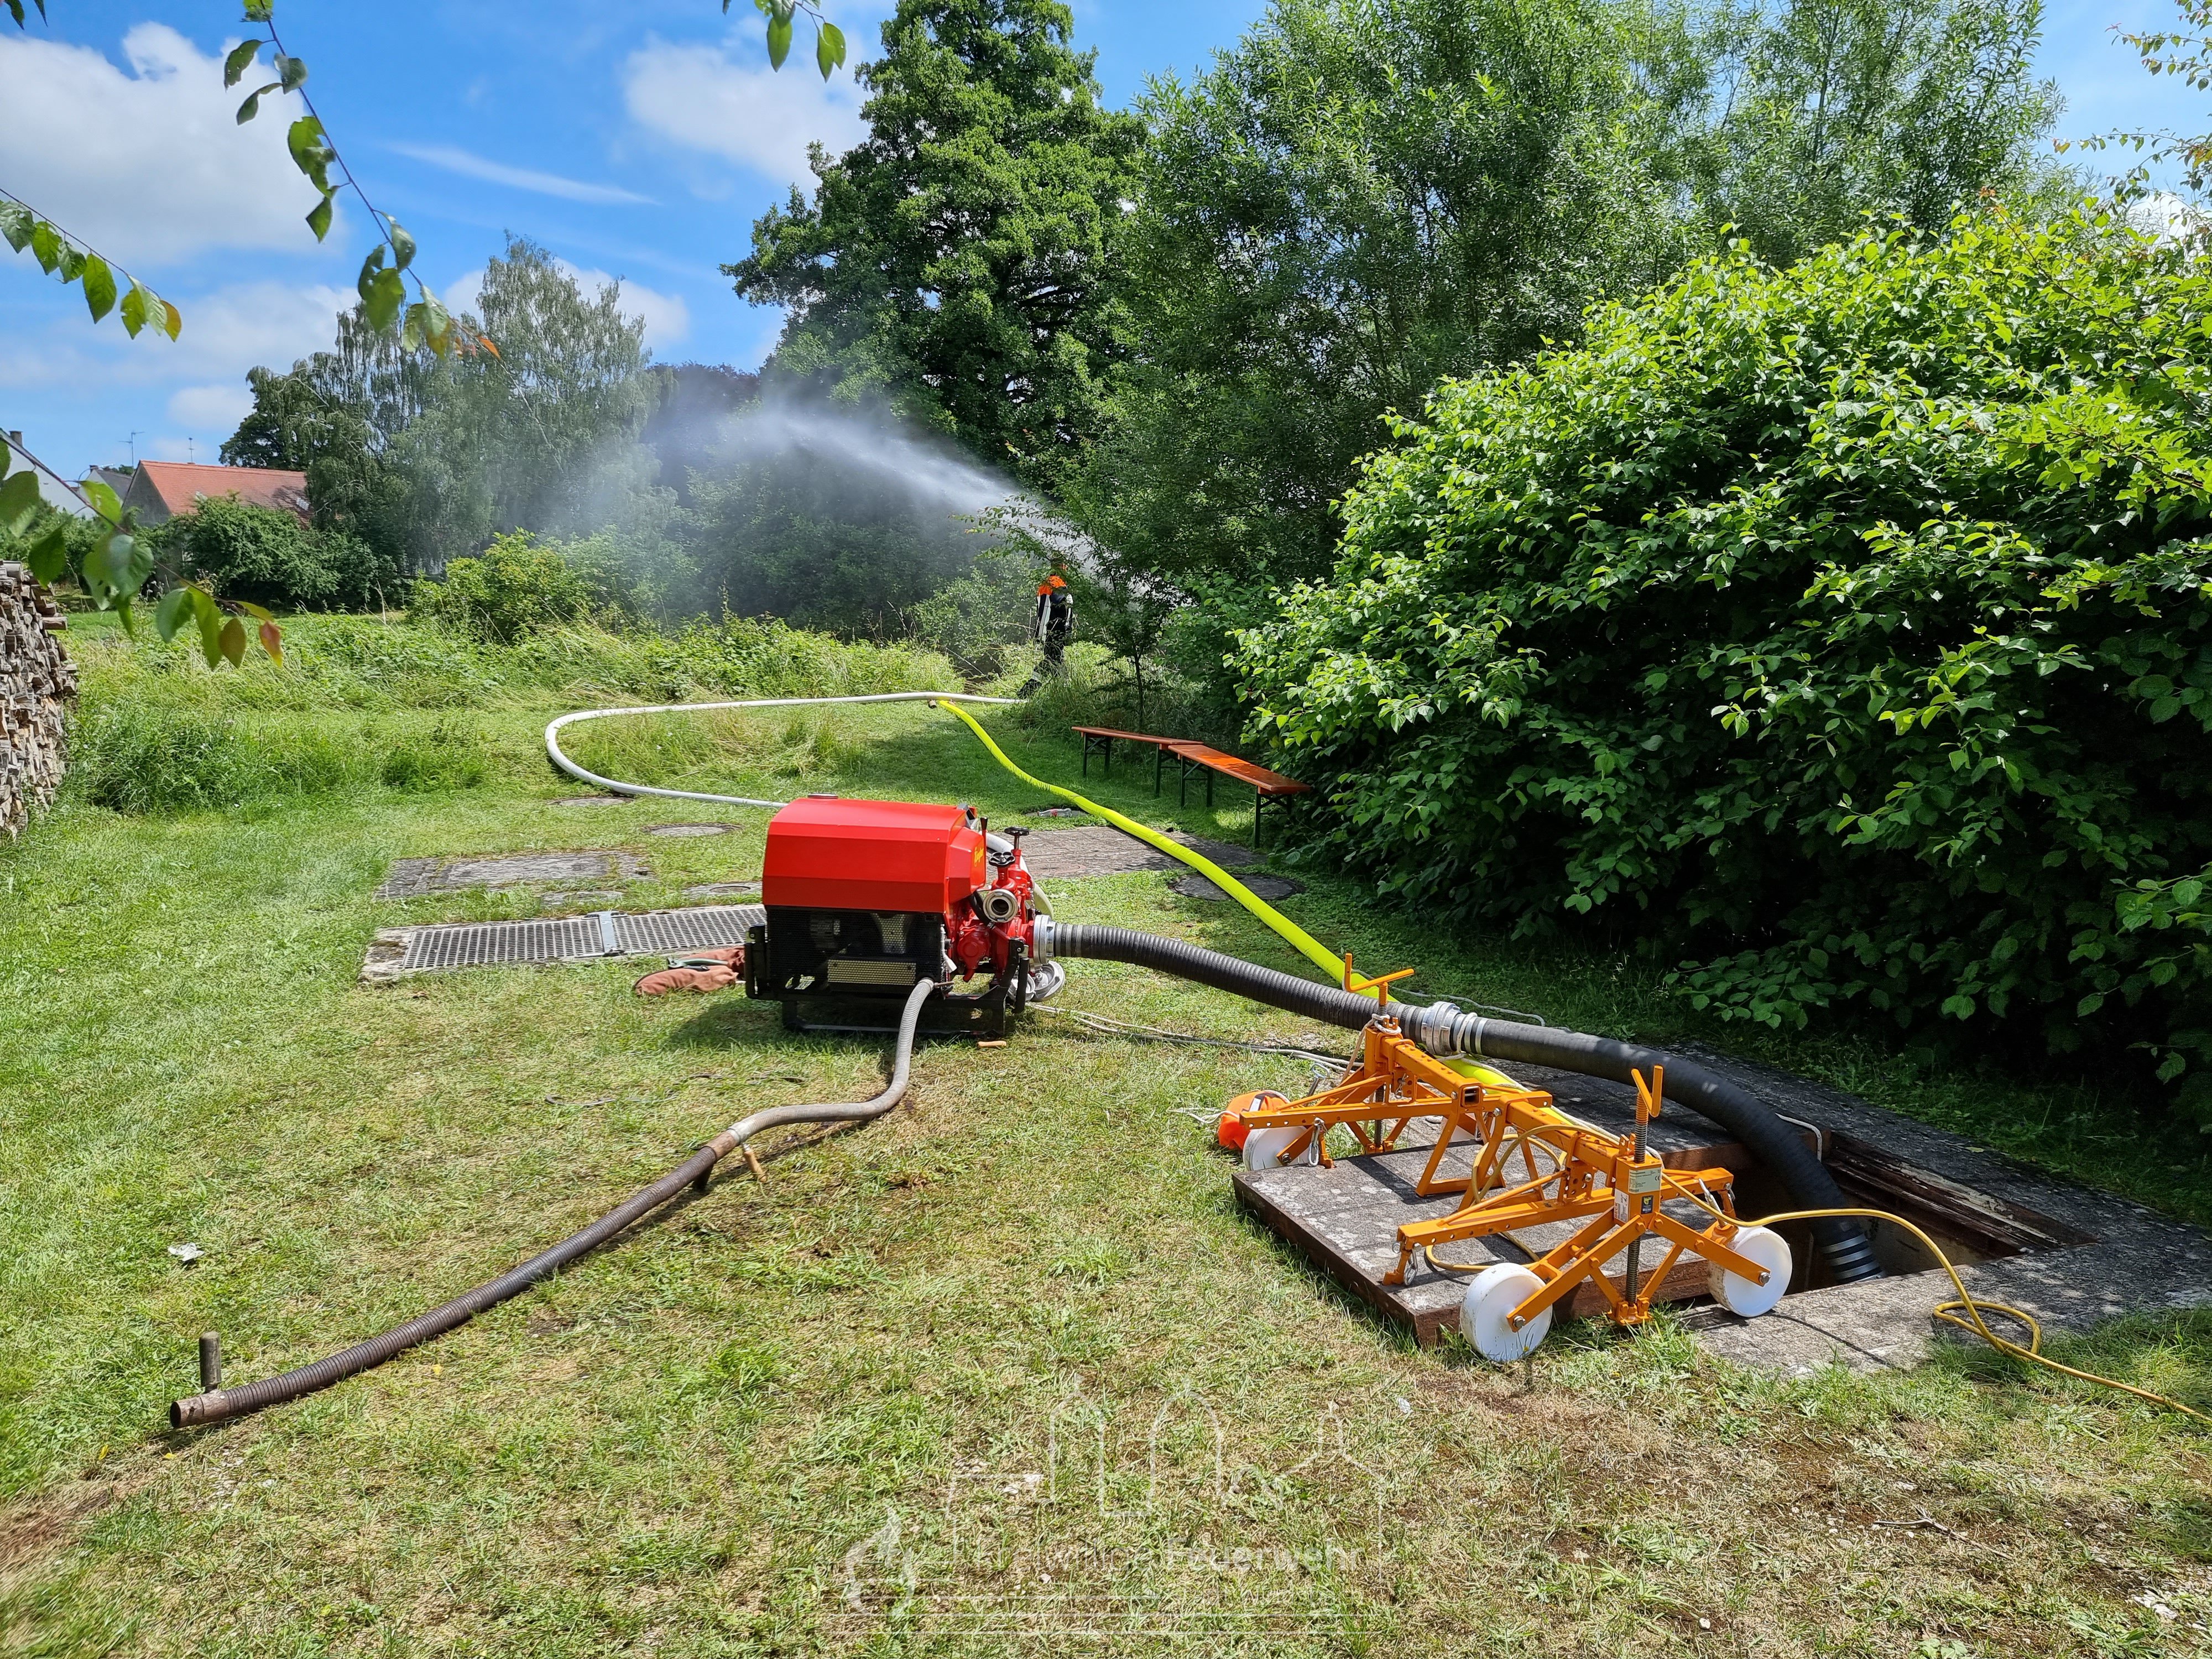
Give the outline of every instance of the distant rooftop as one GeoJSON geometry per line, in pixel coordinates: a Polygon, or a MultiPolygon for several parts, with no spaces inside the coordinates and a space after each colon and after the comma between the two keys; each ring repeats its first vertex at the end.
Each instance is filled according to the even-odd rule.
{"type": "Polygon", "coordinates": [[[149,461],[143,461],[124,499],[125,506],[137,507],[141,522],[150,526],[193,510],[198,500],[234,495],[246,503],[290,512],[305,522],[309,515],[306,475],[301,471],[149,461]]]}

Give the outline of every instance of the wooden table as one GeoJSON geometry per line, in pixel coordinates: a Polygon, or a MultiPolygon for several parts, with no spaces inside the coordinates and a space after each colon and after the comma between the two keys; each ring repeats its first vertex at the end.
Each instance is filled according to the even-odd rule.
{"type": "Polygon", "coordinates": [[[1255,789],[1254,847],[1261,846],[1262,808],[1267,799],[1283,798],[1311,792],[1312,787],[1234,756],[1198,743],[1172,742],[1165,744],[1162,753],[1174,753],[1180,763],[1178,801],[1181,805],[1187,797],[1187,785],[1194,771],[1203,771],[1206,782],[1206,805],[1212,805],[1214,777],[1224,775],[1255,789]]]}

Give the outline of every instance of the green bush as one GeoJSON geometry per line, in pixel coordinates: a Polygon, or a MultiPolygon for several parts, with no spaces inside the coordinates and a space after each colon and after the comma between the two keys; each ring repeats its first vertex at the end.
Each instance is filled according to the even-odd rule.
{"type": "MultiPolygon", "coordinates": [[[[1938,1033],[1950,1021],[2004,1047],[2148,1048],[2168,1079],[2212,1050],[2212,928],[2201,900],[2212,849],[2212,271],[2082,216],[2038,228],[1991,211],[1960,218],[1940,240],[1876,229],[1779,272],[1738,252],[1700,263],[1644,303],[1594,313],[1586,344],[1443,387],[1364,472],[1335,580],[1287,592],[1277,620],[1238,636],[1262,731],[1326,795],[1316,831],[1327,848],[1404,900],[1530,933],[1583,918],[1680,958],[1675,984],[1698,1006],[1778,1026],[1860,1006],[1938,1033]]],[[[2193,1109],[2212,1118],[2212,1092],[2191,1080],[2193,1109]]]]}
{"type": "Polygon", "coordinates": [[[527,530],[499,536],[477,556],[453,559],[446,568],[443,581],[418,583],[410,607],[411,613],[441,623],[455,631],[510,645],[532,633],[586,621],[600,608],[604,597],[585,571],[569,563],[557,546],[541,543],[527,530]]]}
{"type": "Polygon", "coordinates": [[[193,511],[168,520],[149,533],[159,566],[173,577],[204,581],[220,596],[282,609],[364,605],[373,587],[398,580],[361,541],[342,532],[317,530],[303,525],[293,514],[227,497],[203,499],[193,511]]]}

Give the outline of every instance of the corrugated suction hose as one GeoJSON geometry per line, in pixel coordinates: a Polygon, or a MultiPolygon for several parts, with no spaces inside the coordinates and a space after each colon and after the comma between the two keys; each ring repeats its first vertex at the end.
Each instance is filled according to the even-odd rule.
{"type": "MultiPolygon", "coordinates": [[[[1530,1025],[1464,1013],[1445,1003],[1418,1007],[1393,1001],[1387,1011],[1423,1048],[1441,1055],[1461,1054],[1535,1065],[1627,1083],[1632,1072],[1663,1066],[1665,1097],[1721,1126],[1780,1180],[1796,1206],[1809,1210],[1843,1209],[1847,1204],[1833,1177],[1794,1129],[1744,1088],[1690,1060],[1656,1049],[1552,1027],[1530,1025]]],[[[1375,1000],[1175,939],[1115,927],[1040,922],[1038,954],[1053,957],[1106,959],[1144,966],[1340,1027],[1363,1029],[1377,1012],[1375,1000]]],[[[1838,1283],[1883,1275],[1863,1231],[1846,1218],[1824,1218],[1813,1222],[1815,1242],[1838,1283]]]]}
{"type": "Polygon", "coordinates": [[[793,1123],[860,1121],[883,1115],[903,1098],[909,1083],[912,1052],[921,1007],[938,986],[926,979],[916,985],[904,1006],[896,1040],[893,1073],[882,1092],[865,1103],[793,1104],[751,1114],[703,1144],[692,1158],[585,1228],[506,1273],[398,1327],[315,1363],[234,1389],[219,1389],[172,1401],[171,1424],[179,1428],[215,1424],[314,1392],[378,1365],[466,1322],[480,1312],[512,1298],[696,1187],[703,1188],[719,1161],[769,1128],[793,1123]]]}

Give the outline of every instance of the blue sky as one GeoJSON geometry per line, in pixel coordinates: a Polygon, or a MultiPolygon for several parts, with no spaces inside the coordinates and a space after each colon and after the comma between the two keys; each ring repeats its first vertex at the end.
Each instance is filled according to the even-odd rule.
{"type": "MultiPolygon", "coordinates": [[[[767,70],[758,15],[743,0],[726,21],[713,0],[636,0],[618,8],[568,0],[386,0],[376,6],[286,0],[277,15],[287,44],[310,65],[317,106],[374,200],[416,234],[422,275],[440,292],[461,301],[507,231],[530,235],[580,271],[622,283],[657,358],[757,365],[773,343],[780,318],[738,301],[716,267],[744,252],[752,218],[803,179],[809,140],[842,149],[859,130],[850,76],[819,81],[805,37],[780,76],[767,70]]],[[[0,428],[22,428],[27,447],[68,471],[139,457],[210,460],[247,404],[242,376],[255,363],[282,367],[326,342],[372,233],[349,198],[319,247],[300,219],[314,198],[282,151],[285,106],[240,129],[219,76],[222,52],[242,35],[235,3],[48,0],[52,22],[20,33],[0,20],[0,183],[158,289],[185,314],[180,341],[126,337],[114,319],[94,326],[78,297],[0,245],[0,428]]],[[[2041,63],[2069,99],[2061,132],[2075,137],[2127,124],[2204,128],[2208,98],[2142,72],[2109,29],[2152,27],[2172,16],[2168,0],[2052,0],[2041,63]]],[[[1152,74],[1198,67],[1260,15],[1262,0],[1077,0],[1079,43],[1096,48],[1108,98],[1125,103],[1152,74]]],[[[872,49],[890,0],[830,5],[860,57],[872,49]]]]}

